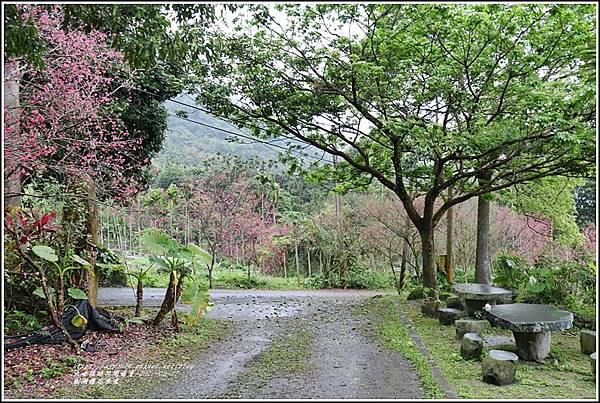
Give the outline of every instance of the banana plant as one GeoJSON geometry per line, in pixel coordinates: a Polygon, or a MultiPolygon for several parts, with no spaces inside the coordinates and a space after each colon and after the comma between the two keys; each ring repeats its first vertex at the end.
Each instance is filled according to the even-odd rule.
{"type": "Polygon", "coordinates": [[[144,232],[140,238],[144,249],[153,255],[148,259],[153,263],[157,265],[159,269],[169,273],[169,283],[161,308],[152,322],[155,325],[159,325],[168,313],[172,311],[172,323],[177,331],[179,328],[176,310],[175,311],[176,302],[181,295],[185,279],[192,275],[195,262],[199,259],[205,260],[211,255],[194,244],[182,245],[175,239],[171,237],[163,231],[158,229],[149,229],[144,232]]]}
{"type": "MultiPolygon", "coordinates": [[[[32,247],[32,252],[38,257],[45,261],[50,263],[56,268],[57,278],[55,285],[55,289],[51,287],[56,298],[57,312],[64,312],[65,286],[65,276],[72,270],[84,268],[89,269],[91,264],[73,252],[68,252],[60,259],[53,248],[46,245],[36,245],[32,247]]],[[[68,288],[67,293],[72,299],[87,299],[87,295],[81,290],[77,288],[68,288]]],[[[41,288],[38,288],[33,294],[46,297],[41,288]]]]}

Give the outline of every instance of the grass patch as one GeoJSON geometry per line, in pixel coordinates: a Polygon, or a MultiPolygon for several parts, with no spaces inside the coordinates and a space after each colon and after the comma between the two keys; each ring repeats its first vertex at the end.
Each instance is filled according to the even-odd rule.
{"type": "MultiPolygon", "coordinates": [[[[420,335],[442,372],[461,398],[484,399],[593,399],[595,395],[595,385],[592,378],[589,357],[580,353],[578,330],[572,330],[552,333],[551,351],[544,363],[534,363],[519,361],[514,384],[501,387],[484,383],[481,379],[481,362],[463,360],[459,353],[461,341],[455,340],[455,326],[443,326],[435,319],[422,316],[419,309],[419,301],[402,301],[402,306],[411,322],[420,335]]],[[[494,334],[511,335],[510,331],[493,328],[486,322],[485,334],[494,334]]]]}
{"type": "Polygon", "coordinates": [[[248,369],[238,378],[234,387],[217,398],[228,398],[241,397],[240,391],[249,387],[256,389],[263,387],[272,379],[277,378],[286,378],[298,372],[307,370],[309,368],[306,361],[310,353],[310,347],[314,339],[314,334],[310,331],[301,327],[300,323],[294,320],[290,320],[289,324],[286,325],[286,332],[274,338],[267,349],[256,356],[248,364],[248,369]]]}
{"type": "Polygon", "coordinates": [[[378,335],[385,347],[399,352],[405,356],[412,364],[421,380],[424,394],[424,398],[435,399],[441,399],[445,398],[445,394],[434,377],[432,373],[430,364],[417,348],[410,336],[393,302],[392,297],[387,296],[377,300],[370,300],[364,307],[374,315],[378,317],[382,320],[376,324],[378,335]]]}

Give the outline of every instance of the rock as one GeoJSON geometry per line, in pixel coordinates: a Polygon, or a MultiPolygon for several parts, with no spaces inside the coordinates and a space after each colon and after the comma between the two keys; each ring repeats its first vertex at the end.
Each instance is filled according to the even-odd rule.
{"type": "Polygon", "coordinates": [[[541,361],[549,354],[551,340],[550,332],[538,332],[534,333],[522,332],[513,332],[514,335],[518,354],[523,360],[530,361],[541,361]]]}
{"type": "Polygon", "coordinates": [[[580,344],[582,353],[588,355],[596,352],[596,332],[588,330],[581,330],[580,335],[580,344]]]}
{"type": "Polygon", "coordinates": [[[510,351],[516,353],[517,351],[515,338],[511,336],[505,336],[492,335],[484,337],[484,351],[495,350],[505,350],[510,351]]]}
{"type": "Polygon", "coordinates": [[[456,339],[459,340],[463,338],[464,334],[469,333],[475,333],[481,335],[483,331],[485,321],[479,320],[460,319],[455,321],[456,333],[456,339]]]}
{"type": "Polygon", "coordinates": [[[422,314],[427,315],[425,316],[436,317],[437,315],[437,310],[440,306],[440,301],[438,300],[424,300],[421,305],[421,310],[422,314]]]}
{"type": "Polygon", "coordinates": [[[448,308],[452,308],[460,310],[465,310],[464,305],[460,297],[453,296],[446,298],[446,304],[448,308]]]}
{"type": "Polygon", "coordinates": [[[574,313],[574,318],[573,325],[578,327],[593,330],[597,329],[596,328],[596,318],[592,316],[582,316],[576,313],[574,313]]]}
{"type": "Polygon", "coordinates": [[[454,324],[455,320],[462,318],[462,312],[456,309],[450,308],[437,308],[437,316],[440,324],[445,325],[450,325],[454,324]]]}
{"type": "Polygon", "coordinates": [[[484,382],[500,386],[505,385],[512,384],[515,379],[518,357],[516,354],[507,351],[499,350],[490,350],[482,361],[482,374],[484,382]]]}
{"type": "Polygon", "coordinates": [[[596,352],[595,352],[590,355],[591,368],[594,381],[596,380],[596,352]]]}
{"type": "Polygon", "coordinates": [[[483,348],[484,340],[476,333],[466,333],[462,339],[460,350],[460,356],[467,360],[476,359],[480,359],[483,348]]]}

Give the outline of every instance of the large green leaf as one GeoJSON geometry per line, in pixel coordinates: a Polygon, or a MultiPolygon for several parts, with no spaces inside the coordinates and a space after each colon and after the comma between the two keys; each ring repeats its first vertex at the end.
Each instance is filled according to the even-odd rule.
{"type": "Polygon", "coordinates": [[[86,296],[85,292],[80,289],[76,288],[69,288],[67,291],[68,294],[71,298],[76,299],[88,299],[87,294],[86,296]]]}
{"type": "Polygon", "coordinates": [[[76,254],[71,255],[71,259],[80,264],[87,267],[88,266],[90,266],[90,263],[76,254]]]}
{"type": "MultiPolygon", "coordinates": [[[[43,291],[42,287],[37,287],[33,292],[32,294],[44,299],[46,298],[43,291]]],[[[49,288],[50,292],[52,296],[56,293],[55,292],[54,288],[50,287],[49,288]]]]}
{"type": "Polygon", "coordinates": [[[34,254],[43,259],[47,261],[53,262],[57,262],[58,261],[58,257],[54,249],[48,246],[44,245],[37,245],[32,247],[32,250],[34,254]]]}
{"type": "Polygon", "coordinates": [[[195,258],[202,260],[202,262],[208,264],[212,259],[212,255],[208,252],[205,250],[194,244],[191,243],[186,246],[185,251],[186,252],[192,255],[192,259],[195,258]]]}
{"type": "Polygon", "coordinates": [[[82,328],[86,326],[87,322],[88,322],[86,318],[80,314],[77,314],[71,321],[72,324],[77,327],[82,328]]]}
{"type": "Polygon", "coordinates": [[[165,269],[170,270],[171,269],[171,265],[164,259],[156,256],[150,256],[149,259],[150,262],[158,264],[161,267],[165,269]]]}
{"type": "Polygon", "coordinates": [[[158,255],[166,255],[174,251],[177,251],[180,247],[179,243],[168,235],[163,231],[155,229],[151,229],[144,231],[140,238],[143,247],[147,252],[158,255]]]}

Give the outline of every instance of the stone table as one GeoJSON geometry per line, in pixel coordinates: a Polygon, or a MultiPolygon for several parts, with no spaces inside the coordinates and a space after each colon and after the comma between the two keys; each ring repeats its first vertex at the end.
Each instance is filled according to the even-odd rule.
{"type": "Polygon", "coordinates": [[[466,312],[469,317],[475,317],[475,313],[483,308],[486,304],[495,305],[498,300],[508,298],[512,296],[512,292],[503,288],[484,284],[470,283],[465,283],[461,284],[456,284],[452,287],[455,293],[465,301],[465,306],[466,312]]]}
{"type": "Polygon", "coordinates": [[[571,328],[573,324],[573,314],[550,305],[516,303],[484,307],[489,320],[493,320],[497,325],[509,329],[513,332],[517,349],[517,353],[520,358],[527,361],[537,361],[542,360],[549,354],[551,338],[549,332],[571,328]]]}

